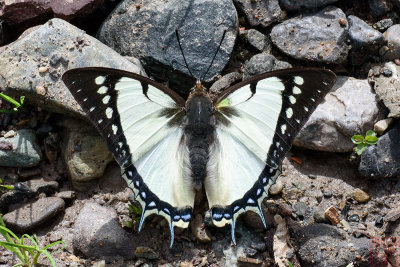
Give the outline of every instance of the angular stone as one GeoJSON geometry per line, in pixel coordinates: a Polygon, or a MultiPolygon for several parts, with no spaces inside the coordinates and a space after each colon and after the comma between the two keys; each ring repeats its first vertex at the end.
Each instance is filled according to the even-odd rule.
{"type": "Polygon", "coordinates": [[[266,27],[275,22],[283,20],[286,16],[286,13],[280,9],[278,0],[261,1],[245,0],[234,0],[236,5],[245,15],[247,20],[251,26],[261,26],[266,27]]]}
{"type": "Polygon", "coordinates": [[[353,196],[354,200],[355,200],[359,203],[365,203],[369,201],[370,200],[370,196],[364,191],[360,189],[357,189],[357,190],[353,192],[353,196]]]}
{"type": "Polygon", "coordinates": [[[186,95],[194,84],[195,80],[190,74],[184,63],[175,32],[178,28],[182,48],[191,71],[195,78],[201,78],[205,73],[211,62],[213,55],[220,43],[225,29],[226,33],[220,49],[204,80],[210,80],[222,71],[229,59],[235,43],[238,23],[237,14],[232,2],[228,0],[214,1],[210,0],[188,1],[184,0],[160,1],[147,0],[143,1],[132,1],[128,0],[121,3],[113,12],[103,24],[97,35],[100,40],[123,55],[135,56],[141,60],[150,74],[162,81],[168,81],[170,87],[186,95]],[[140,2],[140,8],[135,7],[140,2]]]}
{"type": "Polygon", "coordinates": [[[293,224],[290,228],[292,245],[293,244],[302,266],[311,266],[315,267],[332,266],[348,266],[349,262],[353,262],[362,266],[367,266],[368,260],[370,255],[369,246],[369,238],[354,238],[349,236],[337,227],[325,224],[313,224],[306,226],[301,226],[298,224],[293,224]]]}
{"type": "Polygon", "coordinates": [[[370,8],[371,13],[375,16],[378,17],[382,16],[386,13],[390,11],[393,7],[393,5],[391,1],[389,0],[368,0],[368,4],[370,8]]]}
{"type": "Polygon", "coordinates": [[[271,40],[282,52],[296,59],[319,62],[339,64],[344,62],[347,58],[348,52],[351,48],[347,45],[348,25],[345,15],[341,9],[330,6],[325,8],[317,13],[309,15],[302,15],[285,21],[273,27],[271,34],[271,40]],[[345,21],[345,25],[341,24],[341,21],[345,21]]]}
{"type": "Polygon", "coordinates": [[[69,20],[79,17],[86,16],[98,8],[102,6],[105,1],[103,0],[83,0],[77,1],[57,0],[47,1],[30,0],[26,1],[4,1],[0,9],[0,18],[10,24],[19,24],[29,22],[33,23],[42,21],[46,17],[57,17],[69,20]]]}
{"type": "Polygon", "coordinates": [[[400,123],[397,122],[392,129],[379,138],[377,144],[369,147],[362,153],[359,167],[359,171],[363,176],[371,178],[391,177],[395,177],[400,175],[400,149],[399,151],[400,143],[400,123]]]}
{"type": "Polygon", "coordinates": [[[343,77],[339,76],[331,91],[327,95],[324,102],[319,105],[302,129],[294,141],[294,145],[310,149],[333,152],[352,152],[354,145],[351,141],[351,137],[355,134],[365,134],[366,131],[372,129],[374,124],[384,116],[383,112],[380,108],[373,92],[367,80],[361,80],[350,77],[343,77]]]}
{"type": "Polygon", "coordinates": [[[20,208],[8,213],[3,216],[3,219],[8,228],[18,232],[23,233],[34,229],[43,224],[47,222],[54,217],[64,210],[65,206],[64,202],[61,198],[53,197],[43,198],[39,199],[35,202],[27,204],[20,208]]]}
{"type": "Polygon", "coordinates": [[[337,0],[304,0],[300,1],[296,0],[280,0],[280,5],[285,9],[291,11],[302,11],[305,9],[313,9],[321,7],[339,1],[337,0]]]}
{"type": "Polygon", "coordinates": [[[282,61],[277,60],[273,55],[266,53],[255,54],[245,65],[244,68],[243,80],[245,80],[255,75],[274,70],[282,69],[286,68],[290,68],[291,66],[289,63],[282,61]]]}
{"type": "Polygon", "coordinates": [[[332,206],[325,210],[324,214],[325,218],[329,220],[333,225],[337,225],[340,221],[340,215],[336,208],[332,206]]]}
{"type": "Polygon", "coordinates": [[[94,203],[86,203],[81,210],[74,224],[73,235],[73,239],[72,243],[75,250],[81,253],[87,257],[104,258],[107,262],[118,257],[123,257],[128,260],[134,258],[135,247],[132,242],[136,239],[132,235],[123,230],[118,221],[118,216],[113,208],[104,207],[94,203]]]}
{"type": "Polygon", "coordinates": [[[237,72],[233,72],[225,75],[214,83],[211,87],[210,86],[209,92],[212,98],[218,95],[224,91],[227,88],[234,83],[241,80],[243,75],[237,72]]]}
{"type": "Polygon", "coordinates": [[[80,121],[69,120],[64,123],[67,129],[65,138],[66,142],[65,148],[63,150],[63,158],[66,164],[67,169],[71,179],[71,182],[75,189],[80,190],[85,190],[92,180],[102,177],[107,164],[111,162],[113,158],[107,147],[107,144],[94,128],[88,124],[80,121]]]}
{"type": "Polygon", "coordinates": [[[381,120],[376,123],[375,123],[374,127],[374,131],[379,135],[383,135],[392,123],[393,122],[393,118],[389,118],[381,120]]]}
{"type": "Polygon", "coordinates": [[[265,35],[258,31],[254,29],[249,29],[247,32],[247,37],[248,43],[259,51],[267,50],[267,51],[271,49],[271,42],[266,35],[265,35]]]}
{"type": "Polygon", "coordinates": [[[386,61],[393,60],[399,58],[400,58],[400,24],[396,24],[387,29],[387,31],[383,34],[387,43],[387,47],[390,49],[384,54],[384,59],[388,60],[386,61]]]}
{"type": "Polygon", "coordinates": [[[41,178],[42,179],[34,179],[26,181],[21,183],[22,184],[28,188],[33,193],[37,195],[44,193],[47,195],[51,195],[57,190],[59,186],[58,182],[54,181],[45,181],[41,178]]]}
{"type": "Polygon", "coordinates": [[[0,138],[0,142],[5,142],[9,143],[12,149],[0,150],[0,166],[15,167],[29,167],[36,166],[40,162],[42,155],[41,150],[37,143],[36,136],[32,130],[27,130],[23,129],[17,131],[15,136],[6,139],[4,138],[0,138]]]}
{"type": "Polygon", "coordinates": [[[385,44],[384,38],[383,34],[378,31],[374,29],[365,22],[356,16],[350,15],[348,18],[349,26],[349,37],[352,44],[352,48],[350,52],[350,58],[353,65],[359,65],[365,62],[368,58],[377,53],[380,47],[385,44]]]}
{"type": "Polygon", "coordinates": [[[385,216],[385,221],[389,222],[393,222],[397,221],[400,217],[400,207],[397,208],[392,210],[390,210],[385,216]]]}
{"type": "Polygon", "coordinates": [[[400,118],[400,105],[397,103],[400,103],[400,67],[392,62],[388,62],[384,64],[376,66],[372,69],[377,69],[377,71],[373,71],[373,75],[369,75],[368,81],[372,84],[378,100],[382,101],[385,106],[389,109],[388,117],[396,118],[400,118]],[[387,77],[384,74],[384,70],[391,72],[391,75],[387,77]]]}
{"type": "Polygon", "coordinates": [[[26,96],[26,102],[50,111],[64,114],[85,115],[76,102],[69,91],[61,81],[61,75],[68,69],[81,67],[96,66],[115,68],[122,69],[145,75],[141,67],[132,63],[96,39],[86,34],[81,30],[60,19],[52,19],[45,24],[39,27],[21,39],[9,45],[0,55],[0,87],[5,90],[7,95],[22,95],[26,96]],[[38,94],[35,89],[38,86],[42,86],[47,90],[45,95],[38,94]],[[42,73],[38,72],[40,67],[46,67],[47,71],[42,73]]]}

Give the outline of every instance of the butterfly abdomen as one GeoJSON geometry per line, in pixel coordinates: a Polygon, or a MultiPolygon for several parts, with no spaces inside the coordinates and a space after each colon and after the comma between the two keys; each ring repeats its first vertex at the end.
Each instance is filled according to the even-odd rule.
{"type": "Polygon", "coordinates": [[[209,147],[214,138],[214,132],[215,126],[213,120],[213,105],[210,99],[202,93],[196,93],[190,97],[186,104],[186,119],[184,129],[187,147],[189,151],[189,161],[193,185],[196,190],[201,190],[204,179],[207,175],[207,163],[209,159],[209,147]]]}

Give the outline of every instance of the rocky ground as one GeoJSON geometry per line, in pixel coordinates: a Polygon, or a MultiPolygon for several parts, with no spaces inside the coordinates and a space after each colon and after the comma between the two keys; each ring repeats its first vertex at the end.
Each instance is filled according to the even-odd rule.
{"type": "MultiPolygon", "coordinates": [[[[122,1],[100,0],[6,2],[0,4],[0,91],[17,99],[25,95],[24,107],[15,113],[0,113],[0,177],[3,185],[14,185],[14,190],[1,189],[0,211],[7,226],[18,234],[36,234],[41,247],[59,240],[65,241],[65,247],[58,245],[49,249],[59,266],[291,266],[400,266],[400,85],[400,2],[396,0],[317,0],[310,1],[274,0],[172,1],[130,0],[122,1]],[[263,72],[297,66],[327,67],[339,75],[335,86],[302,129],[283,165],[283,174],[270,190],[270,197],[264,201],[263,213],[268,225],[265,230],[258,216],[250,212],[240,218],[237,228],[237,246],[231,243],[230,228],[216,228],[210,225],[204,196],[198,195],[196,213],[188,229],[176,229],[174,246],[169,249],[169,230],[166,221],[156,216],[148,219],[141,233],[137,232],[139,217],[130,204],[131,193],[120,176],[120,170],[102,140],[60,79],[65,70],[79,67],[96,66],[124,69],[145,75],[165,83],[184,97],[195,80],[184,66],[175,35],[175,29],[179,29],[183,49],[193,74],[198,77],[205,72],[225,30],[226,37],[205,80],[211,91],[216,94],[235,82],[263,72]],[[380,140],[359,156],[353,152],[352,136],[374,129],[380,140]]],[[[10,266],[20,261],[10,251],[0,248],[0,266],[10,266]]],[[[0,109],[13,109],[13,105],[2,99],[0,109]]],[[[48,266],[48,261],[42,256],[40,263],[48,266]]]]}

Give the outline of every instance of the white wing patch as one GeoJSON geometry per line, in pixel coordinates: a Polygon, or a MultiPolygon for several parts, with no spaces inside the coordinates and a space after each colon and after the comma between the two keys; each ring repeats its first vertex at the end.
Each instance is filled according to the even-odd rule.
{"type": "Polygon", "coordinates": [[[210,149],[210,162],[216,162],[209,167],[208,175],[204,183],[209,204],[210,207],[217,205],[225,206],[230,204],[234,201],[238,199],[238,196],[244,196],[247,191],[253,186],[265,166],[265,162],[262,160],[252,152],[247,147],[228,132],[217,127],[216,136],[218,143],[210,149]]]}
{"type": "Polygon", "coordinates": [[[183,179],[184,154],[185,148],[182,140],[183,132],[179,128],[169,134],[137,161],[135,165],[139,173],[143,177],[145,182],[152,192],[162,200],[179,207],[194,206],[194,191],[190,177],[183,179]]]}
{"type": "Polygon", "coordinates": [[[237,112],[238,116],[226,114],[222,111],[221,114],[230,124],[220,126],[224,131],[232,133],[235,138],[242,143],[262,161],[265,163],[269,149],[270,145],[271,146],[282,105],[282,91],[285,89],[283,84],[276,76],[259,81],[257,84],[257,91],[255,95],[251,93],[250,84],[235,91],[227,97],[230,107],[234,108],[237,112]]]}

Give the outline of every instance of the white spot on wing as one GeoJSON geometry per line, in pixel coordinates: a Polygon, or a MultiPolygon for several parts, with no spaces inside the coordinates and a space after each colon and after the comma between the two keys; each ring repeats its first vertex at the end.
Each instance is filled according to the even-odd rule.
{"type": "Polygon", "coordinates": [[[97,76],[99,77],[95,78],[95,82],[98,86],[99,85],[103,84],[106,78],[103,76],[97,76]]]}
{"type": "Polygon", "coordinates": [[[293,93],[296,94],[301,94],[301,92],[300,88],[299,88],[295,86],[293,88],[293,93]]]}
{"type": "Polygon", "coordinates": [[[292,108],[288,108],[286,111],[286,114],[287,118],[291,118],[293,114],[293,112],[292,108]]]}
{"type": "Polygon", "coordinates": [[[106,86],[101,86],[97,91],[97,93],[102,94],[103,94],[107,93],[108,89],[106,86]]]}
{"type": "Polygon", "coordinates": [[[305,106],[304,105],[304,109],[307,113],[309,109],[305,106]]]}
{"type": "Polygon", "coordinates": [[[110,96],[106,95],[108,96],[105,96],[102,100],[102,101],[104,104],[108,104],[109,100],[110,100],[110,96]]]}
{"type": "Polygon", "coordinates": [[[113,112],[112,107],[111,109],[109,106],[106,110],[106,115],[109,120],[112,116],[113,114],[113,112]]]}
{"type": "Polygon", "coordinates": [[[281,130],[282,134],[285,134],[287,128],[286,124],[284,124],[281,126],[281,130]]]}
{"type": "Polygon", "coordinates": [[[301,85],[304,83],[304,79],[302,77],[298,76],[296,76],[294,81],[295,81],[296,84],[301,85]]]}
{"type": "Polygon", "coordinates": [[[295,104],[296,102],[296,98],[293,96],[289,96],[289,99],[291,104],[295,104]]]}
{"type": "Polygon", "coordinates": [[[103,121],[103,119],[99,119],[98,122],[98,124],[101,124],[103,121]]]}
{"type": "Polygon", "coordinates": [[[117,126],[113,124],[112,127],[113,134],[116,135],[118,128],[117,126]]]}
{"type": "Polygon", "coordinates": [[[83,102],[85,102],[89,99],[87,97],[83,99],[83,102]]]}
{"type": "Polygon", "coordinates": [[[89,111],[91,112],[95,110],[95,107],[91,107],[89,111]]]}

